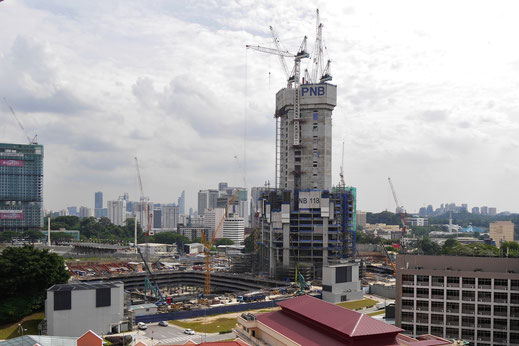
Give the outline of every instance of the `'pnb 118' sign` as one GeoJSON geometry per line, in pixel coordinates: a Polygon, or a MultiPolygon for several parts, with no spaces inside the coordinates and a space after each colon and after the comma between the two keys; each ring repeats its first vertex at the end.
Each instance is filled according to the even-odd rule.
{"type": "Polygon", "coordinates": [[[300,193],[299,191],[299,209],[311,209],[320,208],[321,199],[321,195],[320,191],[311,191],[305,192],[301,191],[300,193]]]}
{"type": "Polygon", "coordinates": [[[301,89],[301,95],[302,97],[309,96],[324,96],[326,92],[326,90],[324,86],[302,86],[301,89]]]}

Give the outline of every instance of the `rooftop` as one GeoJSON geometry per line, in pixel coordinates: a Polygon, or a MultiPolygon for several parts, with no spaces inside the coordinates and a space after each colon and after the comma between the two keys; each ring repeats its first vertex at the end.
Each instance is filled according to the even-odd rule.
{"type": "Polygon", "coordinates": [[[120,284],[123,284],[123,282],[113,282],[109,283],[99,282],[93,282],[89,283],[56,284],[49,288],[48,291],[61,291],[84,290],[91,290],[101,288],[110,288],[119,287],[120,284]]]}
{"type": "Polygon", "coordinates": [[[358,345],[372,345],[376,344],[391,345],[397,345],[396,336],[404,330],[377,320],[371,317],[321,300],[310,296],[305,295],[278,303],[282,310],[256,316],[258,321],[282,334],[292,340],[303,345],[344,345],[347,341],[358,345]]]}

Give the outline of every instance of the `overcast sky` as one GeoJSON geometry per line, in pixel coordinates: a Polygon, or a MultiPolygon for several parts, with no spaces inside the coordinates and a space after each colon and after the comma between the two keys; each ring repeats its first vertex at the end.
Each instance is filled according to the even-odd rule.
{"type": "MultiPolygon", "coordinates": [[[[104,191],[105,202],[129,191],[132,200],[139,199],[134,158],[139,159],[145,193],[155,202],[175,202],[182,190],[186,190],[187,207],[196,208],[196,191],[216,187],[219,180],[248,187],[263,185],[266,180],[273,182],[275,129],[273,116],[275,92],[286,84],[277,57],[245,50],[245,44],[271,45],[269,25],[274,25],[285,48],[294,52],[305,34],[312,46],[315,38],[315,8],[320,8],[327,54],[332,61],[333,83],[338,85],[338,102],[333,114],[333,183],[338,183],[342,141],[346,142],[344,158],[346,184],[358,187],[358,209],[372,211],[395,210],[386,177],[391,176],[399,197],[409,212],[422,206],[449,202],[494,206],[501,210],[519,211],[519,47],[517,43],[519,3],[512,1],[329,1],[317,2],[267,1],[127,1],[6,0],[0,3],[0,96],[8,99],[30,135],[38,134],[39,143],[45,145],[45,208],[58,209],[73,205],[93,206],[94,191],[104,191]]],[[[0,106],[0,142],[26,143],[25,136],[3,102],[0,106]]]]}

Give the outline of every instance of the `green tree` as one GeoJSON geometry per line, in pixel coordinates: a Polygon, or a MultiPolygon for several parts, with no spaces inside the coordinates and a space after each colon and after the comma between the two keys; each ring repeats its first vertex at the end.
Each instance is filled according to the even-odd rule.
{"type": "Polygon", "coordinates": [[[189,239],[186,237],[177,233],[171,232],[160,232],[162,233],[158,233],[153,236],[153,241],[158,243],[167,244],[177,244],[177,246],[183,246],[183,244],[189,243],[189,239]]]}
{"type": "Polygon", "coordinates": [[[427,237],[422,238],[424,239],[418,241],[417,246],[419,253],[421,253],[425,255],[436,255],[440,254],[442,249],[438,244],[427,237]]]}
{"type": "Polygon", "coordinates": [[[29,230],[25,232],[22,235],[23,238],[33,243],[43,238],[43,234],[39,231],[35,230],[29,230]]]}
{"type": "Polygon", "coordinates": [[[20,234],[14,231],[2,231],[4,232],[0,232],[0,242],[10,242],[20,234]]]}
{"type": "Polygon", "coordinates": [[[259,229],[254,229],[248,237],[244,239],[244,243],[245,247],[244,251],[247,253],[253,253],[255,249],[255,239],[257,239],[259,241],[260,238],[259,229]]]}
{"type": "Polygon", "coordinates": [[[234,245],[234,241],[230,240],[232,239],[225,238],[221,238],[221,239],[216,240],[214,244],[216,245],[214,246],[225,245],[234,245]]]}
{"type": "Polygon", "coordinates": [[[65,268],[64,261],[61,256],[51,253],[47,250],[42,250],[36,249],[32,246],[26,246],[22,247],[7,247],[0,255],[0,293],[0,324],[17,321],[24,316],[42,307],[44,301],[46,296],[46,289],[55,284],[60,283],[66,283],[70,277],[70,273],[65,268]]]}
{"type": "Polygon", "coordinates": [[[399,214],[395,214],[391,212],[385,211],[382,212],[378,213],[372,213],[368,212],[366,216],[367,223],[373,224],[380,223],[384,223],[390,225],[400,225],[401,223],[399,214]]]}

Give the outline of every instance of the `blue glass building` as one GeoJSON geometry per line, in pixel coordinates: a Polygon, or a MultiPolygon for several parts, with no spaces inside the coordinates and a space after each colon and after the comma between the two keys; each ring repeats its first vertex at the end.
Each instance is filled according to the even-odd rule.
{"type": "Polygon", "coordinates": [[[43,227],[43,160],[44,154],[43,149],[43,145],[33,144],[28,145],[20,144],[16,144],[0,143],[0,230],[23,230],[39,228],[43,227]]]}

